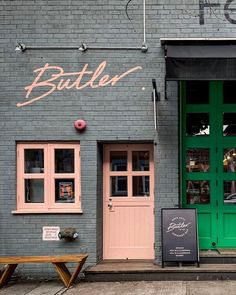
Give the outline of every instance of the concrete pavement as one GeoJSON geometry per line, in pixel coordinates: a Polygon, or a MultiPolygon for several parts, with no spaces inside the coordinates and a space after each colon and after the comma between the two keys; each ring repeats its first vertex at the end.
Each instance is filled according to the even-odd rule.
{"type": "Polygon", "coordinates": [[[77,284],[71,289],[67,289],[62,286],[61,282],[57,281],[37,282],[30,281],[20,282],[19,281],[15,282],[14,281],[7,284],[9,285],[0,289],[0,295],[76,295],[80,294],[87,295],[152,295],[224,295],[236,295],[236,281],[158,281],[152,281],[146,282],[142,281],[138,282],[99,282],[91,283],[81,282],[77,284]]]}

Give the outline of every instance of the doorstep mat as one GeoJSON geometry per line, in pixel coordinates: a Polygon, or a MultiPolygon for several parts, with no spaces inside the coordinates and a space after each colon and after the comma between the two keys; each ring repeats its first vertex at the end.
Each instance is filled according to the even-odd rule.
{"type": "Polygon", "coordinates": [[[220,253],[218,254],[225,255],[229,255],[236,256],[236,248],[219,248],[216,250],[220,253]]]}

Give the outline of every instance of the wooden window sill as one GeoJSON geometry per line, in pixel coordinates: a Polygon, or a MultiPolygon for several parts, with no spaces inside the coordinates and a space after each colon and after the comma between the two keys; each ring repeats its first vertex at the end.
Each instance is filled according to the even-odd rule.
{"type": "Polygon", "coordinates": [[[19,210],[15,210],[10,213],[15,214],[83,214],[83,211],[80,209],[62,209],[64,210],[60,209],[42,210],[30,210],[23,209],[19,210]]]}

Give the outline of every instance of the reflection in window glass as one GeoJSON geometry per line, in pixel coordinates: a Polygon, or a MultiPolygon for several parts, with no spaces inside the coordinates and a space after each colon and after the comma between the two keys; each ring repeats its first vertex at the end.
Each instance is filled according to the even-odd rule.
{"type": "Polygon", "coordinates": [[[127,152],[125,151],[113,151],[111,152],[110,153],[110,170],[113,171],[127,171],[127,152]]]}
{"type": "Polygon", "coordinates": [[[224,81],[223,84],[223,103],[226,104],[235,104],[236,102],[236,85],[235,81],[224,81]]]}
{"type": "Polygon", "coordinates": [[[27,173],[43,173],[44,171],[44,154],[43,149],[25,149],[24,154],[24,172],[27,173]]]}
{"type": "Polygon", "coordinates": [[[75,198],[74,191],[75,193],[74,184],[74,179],[55,179],[55,202],[58,203],[73,203],[75,202],[75,198]]]}
{"type": "Polygon", "coordinates": [[[236,113],[224,113],[223,116],[223,135],[226,136],[236,136],[236,113]]]}
{"type": "Polygon", "coordinates": [[[127,176],[111,176],[110,178],[111,196],[124,197],[128,196],[127,176]]]}
{"type": "Polygon", "coordinates": [[[74,173],[74,149],[55,149],[55,173],[74,173]]]}
{"type": "Polygon", "coordinates": [[[209,135],[210,133],[209,118],[209,114],[207,113],[187,113],[186,116],[186,135],[189,136],[202,136],[209,135]]]}
{"type": "Polygon", "coordinates": [[[189,172],[208,172],[210,168],[209,161],[209,149],[199,148],[190,148],[192,149],[187,149],[186,154],[186,171],[189,172]]]}
{"type": "Polygon", "coordinates": [[[133,176],[133,196],[148,196],[150,195],[149,182],[149,176],[133,176]]]}
{"type": "Polygon", "coordinates": [[[223,162],[223,168],[224,172],[236,172],[236,149],[232,148],[230,149],[224,149],[223,162]]]}
{"type": "Polygon", "coordinates": [[[186,81],[186,103],[189,104],[208,104],[209,102],[209,81],[186,81]]]}
{"type": "Polygon", "coordinates": [[[149,152],[147,151],[135,151],[133,152],[132,153],[132,170],[135,171],[149,171],[149,152]]]}
{"type": "Polygon", "coordinates": [[[25,179],[25,203],[44,203],[44,180],[42,179],[25,179]]]}
{"type": "Polygon", "coordinates": [[[208,181],[196,181],[190,180],[186,182],[186,188],[187,200],[187,204],[209,204],[210,202],[210,182],[208,181]]]}
{"type": "Polygon", "coordinates": [[[236,204],[236,181],[224,181],[224,204],[236,204]]]}

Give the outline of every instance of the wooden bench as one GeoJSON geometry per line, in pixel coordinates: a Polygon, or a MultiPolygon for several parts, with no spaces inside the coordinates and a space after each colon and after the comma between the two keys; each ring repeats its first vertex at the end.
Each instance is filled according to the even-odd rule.
{"type": "Polygon", "coordinates": [[[0,264],[5,264],[6,266],[0,273],[0,287],[1,287],[7,284],[11,278],[18,264],[39,263],[51,263],[54,265],[57,272],[64,285],[68,288],[74,283],[78,276],[88,256],[87,254],[68,254],[70,255],[47,256],[4,256],[0,257],[0,264]],[[77,263],[74,272],[71,274],[65,264],[69,262],[73,262],[77,263]]]}

